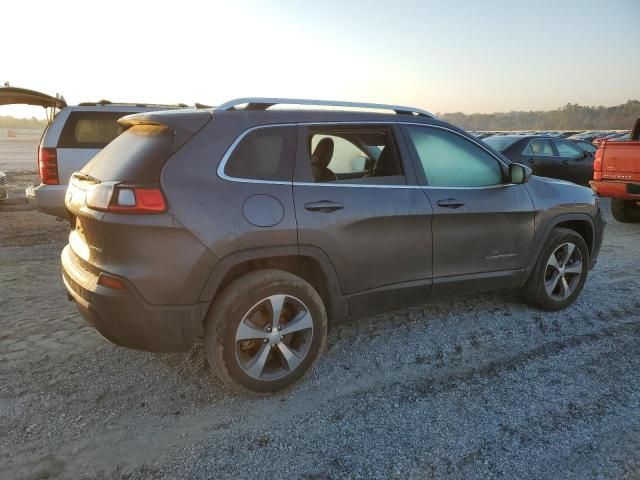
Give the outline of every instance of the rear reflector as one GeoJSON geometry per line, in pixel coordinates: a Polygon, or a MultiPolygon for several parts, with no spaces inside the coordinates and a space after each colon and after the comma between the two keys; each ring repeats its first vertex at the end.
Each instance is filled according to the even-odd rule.
{"type": "Polygon", "coordinates": [[[58,185],[59,183],[57,157],[56,148],[47,148],[39,147],[38,161],[39,173],[43,184],[52,185],[58,185]]]}
{"type": "Polygon", "coordinates": [[[104,273],[101,273],[98,279],[98,284],[107,288],[123,290],[125,289],[125,285],[122,280],[104,273]]]}

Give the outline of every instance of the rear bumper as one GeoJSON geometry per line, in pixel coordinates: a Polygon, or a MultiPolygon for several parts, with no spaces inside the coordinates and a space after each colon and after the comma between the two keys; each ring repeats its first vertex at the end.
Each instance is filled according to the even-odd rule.
{"type": "Polygon", "coordinates": [[[140,297],[129,284],[125,290],[117,290],[97,285],[98,275],[81,266],[67,244],[61,255],[63,278],[66,289],[76,304],[80,313],[104,338],[117,345],[135,349],[156,352],[178,352],[188,350],[202,330],[202,312],[200,304],[173,306],[160,306],[150,305],[140,297]]]}
{"type": "Polygon", "coordinates": [[[48,214],[63,218],[67,217],[65,202],[65,198],[67,185],[47,185],[41,184],[37,186],[30,185],[26,188],[25,195],[27,202],[39,211],[48,214]]]}
{"type": "Polygon", "coordinates": [[[635,182],[615,181],[601,181],[592,180],[589,183],[593,191],[602,197],[609,197],[619,199],[640,201],[640,183],[635,182]]]}

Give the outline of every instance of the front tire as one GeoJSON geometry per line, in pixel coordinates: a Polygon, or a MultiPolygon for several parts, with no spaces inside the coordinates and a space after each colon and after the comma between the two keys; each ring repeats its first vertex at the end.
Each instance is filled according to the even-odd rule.
{"type": "Polygon", "coordinates": [[[636,201],[630,200],[612,199],[611,210],[613,217],[620,222],[627,223],[633,223],[640,222],[640,206],[636,201]]]}
{"type": "Polygon", "coordinates": [[[208,315],[205,326],[205,340],[207,361],[214,372],[225,384],[242,393],[261,394],[272,393],[289,387],[302,378],[322,352],[327,337],[327,315],[321,297],[313,287],[301,278],[284,271],[270,269],[251,272],[230,283],[215,301],[208,315]]]}
{"type": "Polygon", "coordinates": [[[587,244],[581,236],[571,229],[563,228],[553,229],[529,278],[522,291],[525,302],[538,308],[549,311],[557,311],[565,308],[574,302],[579,295],[587,278],[589,267],[589,252],[587,244]]]}

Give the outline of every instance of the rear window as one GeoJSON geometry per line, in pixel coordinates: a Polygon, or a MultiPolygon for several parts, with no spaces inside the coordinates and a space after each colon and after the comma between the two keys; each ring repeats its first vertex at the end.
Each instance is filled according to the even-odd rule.
{"type": "Polygon", "coordinates": [[[503,152],[520,140],[521,139],[516,137],[498,136],[491,136],[482,139],[483,142],[492,147],[495,151],[503,152]]]}
{"type": "Polygon", "coordinates": [[[157,183],[160,179],[160,174],[164,165],[173,151],[174,134],[173,130],[161,125],[134,125],[123,133],[110,143],[95,156],[83,167],[82,171],[102,181],[126,181],[146,183],[157,183]]]}
{"type": "Polygon", "coordinates": [[[119,118],[136,112],[71,112],[63,128],[59,142],[57,147],[64,148],[103,148],[120,134],[125,129],[116,122],[119,118]]]}

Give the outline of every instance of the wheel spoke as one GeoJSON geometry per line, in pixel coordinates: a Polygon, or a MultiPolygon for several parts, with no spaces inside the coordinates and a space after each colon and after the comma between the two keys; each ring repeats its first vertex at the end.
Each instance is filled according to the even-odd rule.
{"type": "Polygon", "coordinates": [[[293,371],[302,361],[303,359],[301,358],[283,342],[278,343],[278,347],[288,366],[289,371],[293,371]]]}
{"type": "Polygon", "coordinates": [[[555,289],[561,276],[556,272],[551,279],[545,281],[545,287],[548,293],[551,295],[555,289]]]}
{"type": "Polygon", "coordinates": [[[238,327],[236,334],[236,341],[250,340],[255,339],[261,339],[268,338],[269,334],[264,331],[251,326],[244,322],[243,320],[238,327]]]}
{"type": "Polygon", "coordinates": [[[312,318],[308,311],[301,311],[297,316],[284,326],[280,332],[283,336],[291,333],[303,330],[312,328],[313,326],[312,318]]]}
{"type": "Polygon", "coordinates": [[[562,280],[562,296],[563,298],[567,298],[570,294],[570,288],[565,277],[563,275],[562,280]]]}
{"type": "Polygon", "coordinates": [[[255,378],[260,378],[264,369],[265,365],[271,349],[269,344],[263,344],[258,351],[254,358],[253,362],[245,370],[248,374],[255,378]]]}
{"type": "Polygon", "coordinates": [[[573,253],[575,249],[575,245],[572,243],[568,243],[566,246],[566,252],[562,261],[562,266],[566,266],[566,265],[572,256],[573,253]]]}
{"type": "Polygon", "coordinates": [[[560,266],[554,252],[549,259],[548,263],[548,267],[549,266],[553,267],[556,271],[560,269],[560,266]]]}
{"type": "Polygon", "coordinates": [[[271,304],[272,310],[272,328],[276,329],[280,321],[281,313],[282,315],[282,310],[286,297],[285,295],[275,295],[268,298],[271,304]]]}
{"type": "Polygon", "coordinates": [[[578,261],[576,261],[576,262],[565,268],[565,273],[574,274],[581,274],[582,272],[582,262],[578,261]]]}

